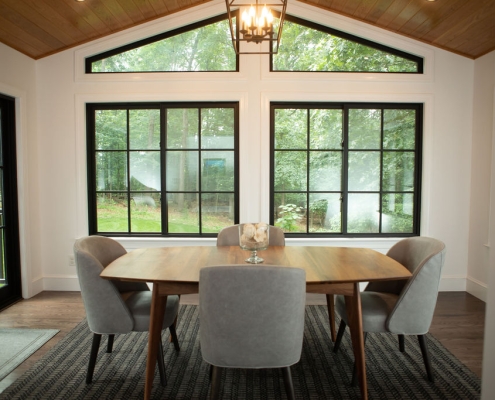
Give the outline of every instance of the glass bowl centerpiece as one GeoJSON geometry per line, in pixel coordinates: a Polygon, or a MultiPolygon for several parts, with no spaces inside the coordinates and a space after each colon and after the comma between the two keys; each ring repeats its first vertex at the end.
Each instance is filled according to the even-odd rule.
{"type": "Polygon", "coordinates": [[[258,257],[257,251],[267,249],[269,245],[269,225],[263,222],[257,223],[249,223],[239,224],[239,241],[241,249],[251,251],[251,256],[244,261],[255,264],[264,262],[263,258],[258,257]]]}

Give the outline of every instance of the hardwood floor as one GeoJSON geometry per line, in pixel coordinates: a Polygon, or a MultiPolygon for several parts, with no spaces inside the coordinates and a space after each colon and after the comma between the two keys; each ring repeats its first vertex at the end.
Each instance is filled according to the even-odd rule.
{"type": "MultiPolygon", "coordinates": [[[[85,312],[79,292],[43,292],[30,299],[21,301],[0,312],[0,328],[41,328],[60,329],[59,333],[9,375],[0,382],[0,393],[18,378],[46,353],[84,318],[85,312]]],[[[485,303],[466,292],[440,292],[433,321],[430,332],[435,337],[480,378],[481,376],[485,311],[485,303]]],[[[307,304],[325,304],[325,297],[321,295],[308,295],[307,304]]],[[[188,295],[181,299],[182,304],[197,304],[197,295],[188,295]]]]}

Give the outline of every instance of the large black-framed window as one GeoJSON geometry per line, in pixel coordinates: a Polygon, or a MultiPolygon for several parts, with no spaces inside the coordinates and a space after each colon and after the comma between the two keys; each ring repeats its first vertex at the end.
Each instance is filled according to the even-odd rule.
{"type": "Polygon", "coordinates": [[[270,223],[280,227],[289,235],[302,236],[409,236],[420,235],[420,221],[423,105],[415,103],[402,104],[392,103],[280,103],[271,103],[271,152],[270,223]]]}
{"type": "Polygon", "coordinates": [[[221,228],[237,223],[239,218],[238,147],[238,102],[184,102],[180,103],[151,103],[87,104],[88,193],[89,207],[89,233],[119,236],[214,236],[221,228]]]}

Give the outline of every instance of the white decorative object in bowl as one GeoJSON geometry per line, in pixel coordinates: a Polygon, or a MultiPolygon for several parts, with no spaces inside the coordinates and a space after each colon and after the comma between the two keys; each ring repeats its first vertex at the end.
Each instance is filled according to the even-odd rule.
{"type": "Polygon", "coordinates": [[[239,224],[239,241],[241,249],[251,251],[251,257],[245,260],[246,262],[255,264],[264,262],[263,258],[258,257],[257,251],[267,249],[269,245],[269,225],[263,222],[257,223],[249,223],[239,224]]]}

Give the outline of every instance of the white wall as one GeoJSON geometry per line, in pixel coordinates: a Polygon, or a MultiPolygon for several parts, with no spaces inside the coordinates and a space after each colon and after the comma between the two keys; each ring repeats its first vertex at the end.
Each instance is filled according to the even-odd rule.
{"type": "MultiPolygon", "coordinates": [[[[495,382],[492,378],[495,367],[495,343],[489,339],[495,337],[495,217],[495,51],[475,61],[477,70],[481,70],[478,76],[485,80],[486,88],[480,85],[479,90],[485,94],[484,98],[488,105],[482,109],[486,112],[480,115],[480,119],[483,115],[485,124],[481,124],[485,129],[480,138],[488,148],[491,156],[491,163],[485,162],[486,170],[477,171],[473,167],[473,173],[478,172],[485,175],[487,170],[491,172],[489,179],[483,181],[483,197],[488,196],[489,200],[488,207],[479,210],[481,223],[487,221],[488,225],[482,224],[478,225],[482,234],[486,232],[488,255],[481,259],[480,263],[469,263],[469,274],[482,273],[489,276],[488,284],[487,303],[485,322],[485,332],[482,384],[482,400],[490,400],[495,392],[495,382]]],[[[470,246],[470,261],[474,259],[471,254],[476,252],[479,243],[475,242],[470,246]]],[[[473,223],[472,236],[475,236],[476,227],[473,223]]],[[[471,214],[475,214],[478,210],[473,210],[471,214]]]]}
{"type": "Polygon", "coordinates": [[[43,290],[42,271],[40,260],[40,214],[38,204],[40,193],[38,182],[38,144],[37,115],[36,62],[30,58],[0,43],[0,93],[13,97],[16,101],[17,176],[18,180],[20,244],[22,291],[23,297],[29,297],[43,290]]]}
{"type": "MultiPolygon", "coordinates": [[[[493,176],[492,155],[494,124],[494,112],[495,102],[494,98],[495,76],[495,51],[476,60],[475,67],[473,118],[472,167],[470,226],[468,277],[467,287],[469,291],[485,301],[489,270],[490,243],[493,251],[494,242],[490,242],[490,232],[495,231],[493,220],[490,225],[490,188],[491,176],[493,176]]],[[[495,188],[492,188],[492,202],[495,195],[495,188]]]]}
{"type": "MultiPolygon", "coordinates": [[[[87,210],[85,132],[85,102],[205,100],[240,101],[240,161],[241,221],[269,219],[269,103],[277,100],[418,102],[425,103],[422,208],[422,235],[433,236],[446,242],[448,250],[441,286],[441,290],[466,290],[469,234],[474,61],[300,3],[288,5],[290,13],[425,57],[425,75],[351,74],[284,74],[269,72],[267,56],[241,56],[240,73],[128,74],[121,76],[84,75],[83,70],[84,57],[170,29],[225,12],[225,3],[218,1],[160,19],[101,40],[39,60],[36,64],[38,99],[38,167],[39,182],[32,182],[32,188],[38,197],[40,228],[36,233],[41,245],[39,261],[43,275],[43,290],[78,290],[74,267],[68,265],[74,239],[87,234],[87,210]]],[[[372,247],[384,252],[396,241],[376,238],[371,240],[341,239],[289,240],[289,245],[301,243],[350,245],[372,247]]],[[[202,240],[132,239],[122,241],[128,248],[173,244],[195,244],[202,240]]],[[[212,245],[215,240],[203,240],[212,245]]]]}

